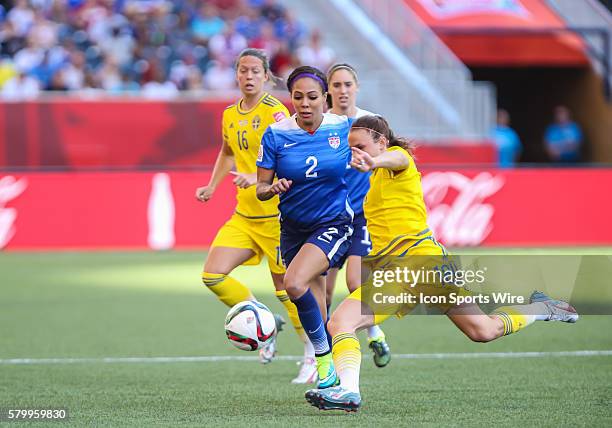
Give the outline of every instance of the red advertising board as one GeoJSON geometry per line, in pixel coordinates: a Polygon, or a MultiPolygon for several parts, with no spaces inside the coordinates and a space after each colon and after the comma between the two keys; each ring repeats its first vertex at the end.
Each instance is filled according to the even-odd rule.
{"type": "MultiPolygon", "coordinates": [[[[57,167],[67,169],[148,167],[213,165],[221,144],[221,119],[224,108],[235,101],[224,99],[219,100],[162,102],[129,100],[103,101],[89,101],[65,99],[61,98],[47,101],[10,103],[0,103],[0,167],[24,168],[57,167]]],[[[493,145],[484,141],[447,141],[428,145],[422,144],[418,154],[420,163],[465,163],[478,164],[495,162],[496,157],[493,145]]]]}
{"type": "MultiPolygon", "coordinates": [[[[231,214],[234,206],[234,190],[230,180],[226,180],[207,204],[198,203],[194,198],[195,188],[209,181],[209,172],[110,172],[88,173],[17,173],[0,175],[0,247],[9,250],[54,249],[160,249],[205,247],[210,244],[217,230],[231,214]]],[[[612,178],[612,169],[535,169],[501,170],[490,169],[436,170],[424,169],[423,174],[423,187],[429,214],[429,223],[440,240],[450,246],[541,246],[564,245],[612,245],[612,200],[607,196],[612,178]]]]}

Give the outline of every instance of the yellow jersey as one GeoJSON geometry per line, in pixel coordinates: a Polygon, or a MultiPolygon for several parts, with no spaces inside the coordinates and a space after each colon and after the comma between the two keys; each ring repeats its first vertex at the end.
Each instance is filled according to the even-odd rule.
{"type": "Polygon", "coordinates": [[[364,200],[364,212],[372,243],[371,255],[377,255],[393,248],[393,243],[407,237],[413,236],[418,239],[431,235],[428,229],[426,211],[421,184],[421,173],[417,170],[414,160],[406,150],[397,146],[392,146],[387,150],[400,152],[408,158],[410,164],[404,169],[395,171],[384,168],[375,169],[370,177],[370,188],[364,200]]]}
{"type": "MultiPolygon", "coordinates": [[[[263,134],[270,124],[281,120],[290,115],[287,109],[277,98],[265,93],[251,110],[246,111],[241,108],[242,100],[226,108],[223,114],[222,125],[223,138],[234,154],[236,168],[237,172],[251,174],[257,172],[256,161],[263,134]]],[[[237,188],[237,201],[236,212],[243,217],[252,218],[266,218],[278,216],[278,196],[263,202],[258,200],[256,196],[256,186],[251,186],[245,189],[237,188]]]]}

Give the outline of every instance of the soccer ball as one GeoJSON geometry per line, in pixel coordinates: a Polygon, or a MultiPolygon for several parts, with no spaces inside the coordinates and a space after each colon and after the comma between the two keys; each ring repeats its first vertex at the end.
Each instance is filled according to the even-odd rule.
{"type": "Polygon", "coordinates": [[[253,351],[261,348],[274,338],[277,332],[275,318],[271,311],[264,304],[254,301],[245,301],[237,304],[230,309],[225,320],[225,332],[230,342],[239,349],[247,351],[253,351]]]}

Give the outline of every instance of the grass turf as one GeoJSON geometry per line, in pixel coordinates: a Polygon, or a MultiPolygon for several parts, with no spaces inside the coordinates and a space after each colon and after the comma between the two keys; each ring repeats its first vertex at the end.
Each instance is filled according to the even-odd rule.
{"type": "MultiPolygon", "coordinates": [[[[376,369],[370,361],[364,360],[362,378],[363,407],[359,414],[323,413],[307,405],[302,397],[305,387],[288,384],[298,369],[293,361],[277,361],[267,367],[251,361],[177,363],[34,365],[0,365],[0,407],[67,407],[71,414],[70,425],[131,426],[228,426],[261,424],[281,426],[293,425],[343,426],[366,425],[393,426],[404,425],[523,426],[603,426],[612,424],[612,356],[495,359],[393,360],[386,369],[376,369]]],[[[0,253],[0,359],[19,358],[114,357],[145,356],[254,355],[235,350],[225,339],[222,324],[226,310],[198,283],[203,254],[171,252],[158,253],[0,253]]],[[[488,344],[472,344],[443,317],[415,316],[400,321],[391,320],[383,325],[393,352],[398,353],[612,350],[612,316],[585,316],[575,325],[538,323],[523,332],[488,344]]],[[[283,307],[274,299],[265,265],[240,269],[235,275],[253,288],[258,298],[280,313],[283,307]]],[[[297,355],[302,353],[294,332],[288,330],[279,337],[281,355],[297,355]]],[[[338,284],[338,297],[344,295],[344,284],[338,284]]]]}

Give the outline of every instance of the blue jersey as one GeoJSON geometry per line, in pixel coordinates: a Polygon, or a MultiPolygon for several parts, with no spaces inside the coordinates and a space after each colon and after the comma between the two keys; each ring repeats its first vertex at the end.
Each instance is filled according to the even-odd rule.
{"type": "Polygon", "coordinates": [[[347,162],[350,162],[351,154],[348,142],[348,135],[350,123],[346,116],[341,116],[325,113],[320,127],[312,135],[297,125],[295,115],[270,125],[264,133],[257,162],[258,167],[275,170],[277,178],[284,178],[293,182],[289,190],[280,196],[279,208],[282,219],[288,219],[307,229],[332,220],[343,214],[352,217],[353,213],[348,200],[348,191],[345,179],[347,162]]]}
{"type": "MultiPolygon", "coordinates": [[[[363,213],[363,201],[369,189],[369,179],[371,172],[363,173],[347,165],[347,169],[345,179],[347,183],[350,203],[352,208],[357,215],[363,213]]],[[[374,115],[374,113],[357,108],[357,112],[355,118],[359,118],[368,115],[374,115]]],[[[355,119],[349,119],[351,123],[355,119]]]]}

